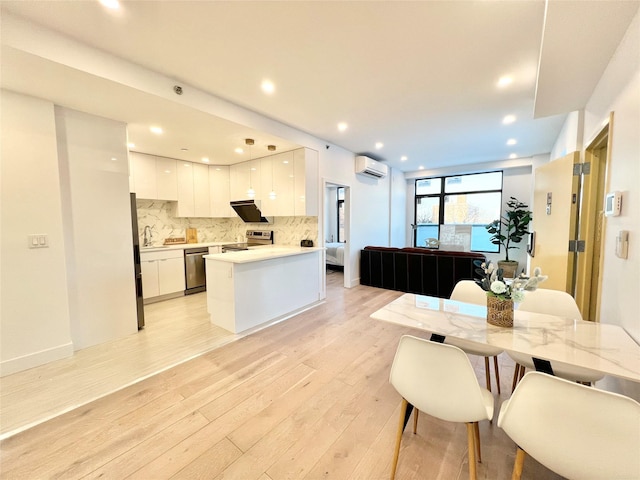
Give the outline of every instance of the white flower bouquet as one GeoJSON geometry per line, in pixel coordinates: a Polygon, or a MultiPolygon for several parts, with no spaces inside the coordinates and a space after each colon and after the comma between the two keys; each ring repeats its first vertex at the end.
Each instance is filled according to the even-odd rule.
{"type": "Polygon", "coordinates": [[[473,262],[477,266],[476,271],[482,278],[474,280],[480,287],[487,292],[487,296],[491,296],[496,297],[502,300],[511,300],[515,303],[521,302],[524,298],[525,291],[532,291],[536,289],[540,283],[546,280],[548,276],[542,275],[540,267],[535,268],[533,276],[529,277],[523,274],[515,278],[511,281],[506,281],[503,277],[503,272],[501,268],[495,268],[491,262],[485,263],[477,260],[473,262]]]}

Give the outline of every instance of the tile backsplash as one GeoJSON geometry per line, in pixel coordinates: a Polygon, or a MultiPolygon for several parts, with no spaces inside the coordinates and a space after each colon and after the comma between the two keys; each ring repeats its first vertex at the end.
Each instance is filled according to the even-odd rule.
{"type": "Polygon", "coordinates": [[[186,237],[186,228],[197,228],[198,243],[217,242],[236,242],[240,238],[244,239],[247,230],[274,230],[274,243],[282,245],[299,245],[301,239],[312,239],[317,246],[318,238],[318,217],[274,217],[272,224],[245,223],[239,218],[180,218],[174,216],[176,202],[138,199],[137,207],[139,236],[142,242],[144,228],[148,225],[151,229],[153,245],[162,245],[167,237],[186,237]]]}

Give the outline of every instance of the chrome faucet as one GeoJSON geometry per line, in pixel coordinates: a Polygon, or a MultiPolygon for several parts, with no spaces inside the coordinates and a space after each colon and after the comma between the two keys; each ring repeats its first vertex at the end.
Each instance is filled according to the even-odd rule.
{"type": "Polygon", "coordinates": [[[151,245],[151,240],[152,236],[151,227],[147,225],[144,227],[143,234],[143,247],[147,247],[151,245]]]}

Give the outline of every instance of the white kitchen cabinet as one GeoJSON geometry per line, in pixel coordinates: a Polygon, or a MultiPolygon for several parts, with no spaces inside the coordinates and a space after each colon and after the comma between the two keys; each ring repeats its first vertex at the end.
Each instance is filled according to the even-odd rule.
{"type": "Polygon", "coordinates": [[[177,200],[177,184],[176,165],[177,161],[173,159],[143,154],[136,152],[129,152],[132,174],[133,191],[135,191],[137,198],[146,199],[168,200],[173,201],[177,200]]]}
{"type": "Polygon", "coordinates": [[[307,148],[303,148],[293,151],[294,157],[294,176],[295,216],[318,216],[318,152],[307,148]]]}
{"type": "Polygon", "coordinates": [[[176,210],[176,217],[197,217],[206,218],[211,216],[209,177],[209,166],[207,165],[185,161],[178,161],[178,200],[176,210]]]}
{"type": "Polygon", "coordinates": [[[210,207],[211,216],[216,218],[227,217],[237,217],[230,205],[230,166],[209,166],[210,207]]]}
{"type": "Polygon", "coordinates": [[[129,152],[129,156],[131,165],[134,189],[137,198],[146,199],[156,199],[157,194],[156,177],[156,166],[155,157],[134,152],[129,152]]]}
{"type": "Polygon", "coordinates": [[[143,298],[147,299],[160,296],[172,294],[182,294],[185,289],[184,253],[181,248],[173,250],[148,252],[141,252],[141,267],[143,291],[143,298]]]}
{"type": "Polygon", "coordinates": [[[209,165],[194,163],[193,168],[194,194],[194,216],[204,218],[211,217],[210,193],[209,174],[209,165]]]}
{"type": "Polygon", "coordinates": [[[174,201],[178,201],[177,168],[178,161],[174,159],[162,157],[155,157],[156,191],[156,199],[174,201]]]}
{"type": "Polygon", "coordinates": [[[232,165],[230,169],[230,196],[232,201],[252,199],[261,200],[261,158],[232,165]],[[251,188],[254,192],[253,197],[248,193],[251,188]]]}
{"type": "Polygon", "coordinates": [[[195,217],[194,179],[193,181],[193,163],[186,161],[179,161],[177,167],[178,200],[177,199],[176,214],[177,217],[195,217]]]}
{"type": "Polygon", "coordinates": [[[271,156],[261,158],[261,176],[262,180],[261,187],[262,196],[261,201],[261,208],[265,216],[294,216],[295,207],[294,202],[294,169],[293,152],[286,152],[271,156]],[[275,195],[271,196],[272,191],[275,195]]]}
{"type": "Polygon", "coordinates": [[[249,167],[248,162],[244,162],[236,164],[230,166],[230,201],[247,200],[247,191],[249,184],[249,167]]]}

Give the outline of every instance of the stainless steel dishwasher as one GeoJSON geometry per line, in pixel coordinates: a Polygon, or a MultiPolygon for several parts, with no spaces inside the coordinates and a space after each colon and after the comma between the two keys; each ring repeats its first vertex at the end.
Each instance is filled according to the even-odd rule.
{"type": "Polygon", "coordinates": [[[199,248],[184,249],[185,263],[185,268],[186,286],[185,295],[201,292],[206,290],[206,278],[205,261],[203,256],[208,254],[208,247],[199,247],[199,248]]]}

